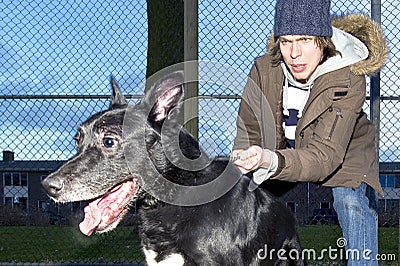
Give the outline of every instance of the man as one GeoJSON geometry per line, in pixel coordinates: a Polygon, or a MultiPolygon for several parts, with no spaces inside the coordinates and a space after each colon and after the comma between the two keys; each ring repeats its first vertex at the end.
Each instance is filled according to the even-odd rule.
{"type": "Polygon", "coordinates": [[[388,52],[384,36],[378,25],[364,15],[351,15],[331,20],[329,0],[277,0],[273,35],[268,45],[268,54],[256,59],[250,73],[248,82],[244,90],[237,122],[237,133],[232,154],[236,158],[235,163],[243,173],[254,172],[249,188],[253,190],[262,182],[268,179],[295,182],[317,182],[333,189],[334,204],[348,249],[357,249],[360,257],[348,258],[348,265],[378,265],[374,259],[378,252],[376,204],[373,191],[383,192],[378,179],[378,169],[373,125],[367,118],[362,109],[366,95],[366,82],[365,75],[379,71],[386,60],[388,52]],[[263,121],[265,109],[271,110],[275,120],[276,140],[275,150],[268,149],[265,144],[272,136],[264,134],[264,129],[270,121],[263,121]]]}

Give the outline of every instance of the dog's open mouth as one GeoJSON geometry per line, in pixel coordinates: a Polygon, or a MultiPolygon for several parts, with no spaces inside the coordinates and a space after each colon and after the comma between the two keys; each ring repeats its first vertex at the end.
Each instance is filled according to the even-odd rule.
{"type": "Polygon", "coordinates": [[[81,232],[89,237],[94,231],[103,232],[113,229],[122,218],[124,214],[128,211],[128,206],[134,199],[138,191],[139,187],[136,179],[132,179],[120,184],[115,187],[110,191],[101,197],[89,203],[89,205],[84,208],[85,216],[84,220],[79,225],[81,232]]]}

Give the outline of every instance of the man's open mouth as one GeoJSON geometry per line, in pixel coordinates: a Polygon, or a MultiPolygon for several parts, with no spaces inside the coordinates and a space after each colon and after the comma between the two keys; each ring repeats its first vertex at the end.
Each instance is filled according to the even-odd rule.
{"type": "Polygon", "coordinates": [[[108,231],[116,227],[116,226],[129,209],[129,205],[134,199],[139,189],[137,179],[131,179],[114,187],[114,188],[101,197],[89,203],[89,205],[84,208],[85,216],[83,221],[79,225],[81,232],[89,237],[94,231],[103,232],[108,231]]]}

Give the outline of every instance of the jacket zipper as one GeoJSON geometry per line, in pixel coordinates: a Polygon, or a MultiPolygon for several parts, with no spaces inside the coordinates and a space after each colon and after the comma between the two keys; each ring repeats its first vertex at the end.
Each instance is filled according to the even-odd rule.
{"type": "Polygon", "coordinates": [[[340,109],[339,108],[336,112],[336,116],[331,129],[329,134],[328,139],[331,140],[333,133],[336,127],[337,123],[339,119],[339,117],[342,117],[342,113],[340,109]]]}

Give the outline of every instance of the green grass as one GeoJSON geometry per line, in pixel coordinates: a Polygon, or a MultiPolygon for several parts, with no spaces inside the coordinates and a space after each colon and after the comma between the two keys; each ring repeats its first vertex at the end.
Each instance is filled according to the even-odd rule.
{"type": "MultiPolygon", "coordinates": [[[[0,228],[0,262],[116,262],[139,262],[143,260],[140,250],[140,241],[134,227],[119,227],[110,233],[88,237],[81,234],[78,228],[53,226],[45,227],[4,226],[0,228]]],[[[314,249],[318,252],[329,247],[337,247],[336,241],[341,235],[341,231],[339,227],[335,226],[303,226],[299,228],[299,234],[304,248],[314,249]]],[[[396,254],[398,262],[399,232],[399,228],[379,228],[379,238],[380,254],[396,254]]],[[[388,263],[380,265],[397,265],[388,263]]]]}
{"type": "Polygon", "coordinates": [[[113,231],[102,235],[84,236],[77,228],[53,226],[45,227],[19,227],[0,227],[0,262],[59,262],[63,261],[86,262],[129,262],[142,261],[140,249],[140,241],[133,227],[120,227],[113,231]]]}
{"type": "MultiPolygon", "coordinates": [[[[311,226],[303,226],[299,228],[299,235],[301,239],[302,245],[306,248],[313,248],[319,251],[330,246],[337,247],[337,241],[341,236],[341,230],[339,226],[328,226],[315,225],[311,226]]],[[[379,228],[378,232],[379,234],[378,238],[379,240],[379,253],[383,254],[383,253],[387,254],[391,253],[396,254],[398,253],[399,243],[399,228],[379,228]]]]}
{"type": "Polygon", "coordinates": [[[311,226],[301,226],[298,231],[301,242],[303,248],[311,249],[315,249],[319,254],[323,248],[324,249],[328,248],[329,246],[333,247],[337,247],[336,243],[337,239],[341,236],[341,230],[339,226],[329,226],[313,225],[311,226]]]}

